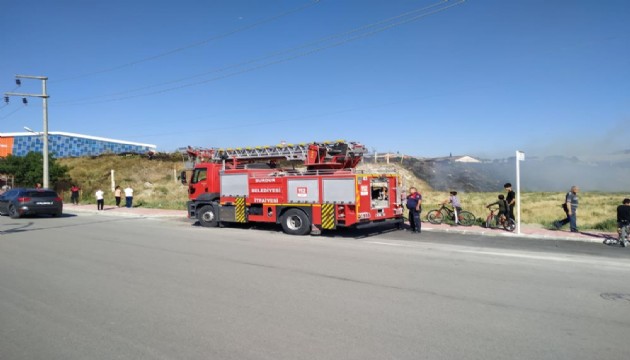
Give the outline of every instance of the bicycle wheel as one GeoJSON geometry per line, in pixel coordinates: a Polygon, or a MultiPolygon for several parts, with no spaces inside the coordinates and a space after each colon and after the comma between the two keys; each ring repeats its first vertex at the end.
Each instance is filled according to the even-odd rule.
{"type": "Polygon", "coordinates": [[[432,210],[427,213],[427,220],[432,224],[441,224],[443,220],[443,218],[441,212],[438,210],[432,210]]]}
{"type": "Polygon", "coordinates": [[[458,215],[459,223],[460,225],[467,226],[472,226],[475,222],[476,218],[475,218],[474,214],[471,213],[467,211],[461,211],[458,215]]]}
{"type": "Polygon", "coordinates": [[[514,220],[509,218],[503,222],[503,226],[505,230],[512,232],[515,230],[516,226],[516,224],[514,220]]]}
{"type": "Polygon", "coordinates": [[[622,247],[626,247],[628,243],[628,239],[630,228],[630,226],[626,225],[621,228],[621,231],[619,237],[619,242],[622,247]]]}

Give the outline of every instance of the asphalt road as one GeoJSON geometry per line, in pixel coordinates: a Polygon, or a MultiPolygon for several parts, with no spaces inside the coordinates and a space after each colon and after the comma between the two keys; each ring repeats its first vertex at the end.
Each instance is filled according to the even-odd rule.
{"type": "Polygon", "coordinates": [[[0,219],[0,359],[472,359],[630,359],[630,250],[596,244],[481,237],[425,232],[419,236],[401,231],[372,234],[365,232],[337,232],[334,236],[291,237],[272,229],[204,229],[182,221],[118,217],[85,214],[60,218],[0,219]]]}

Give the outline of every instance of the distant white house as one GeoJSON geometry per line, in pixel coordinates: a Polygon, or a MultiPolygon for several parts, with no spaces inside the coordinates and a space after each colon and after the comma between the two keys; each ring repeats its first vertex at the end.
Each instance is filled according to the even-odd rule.
{"type": "Polygon", "coordinates": [[[481,160],[468,155],[456,156],[437,157],[431,158],[420,157],[409,155],[404,155],[399,153],[385,152],[383,153],[368,153],[364,155],[364,159],[370,161],[374,161],[378,158],[378,161],[385,161],[389,162],[390,159],[400,159],[401,157],[405,159],[417,159],[422,161],[437,162],[450,162],[473,163],[481,163],[481,160]]]}
{"type": "Polygon", "coordinates": [[[428,158],[424,159],[428,161],[441,162],[452,162],[473,163],[481,163],[481,160],[475,158],[467,155],[462,155],[464,156],[450,156],[444,157],[428,158]]]}
{"type": "Polygon", "coordinates": [[[478,163],[482,162],[480,160],[467,155],[462,156],[456,157],[455,158],[453,161],[457,162],[472,163],[478,163]]]}

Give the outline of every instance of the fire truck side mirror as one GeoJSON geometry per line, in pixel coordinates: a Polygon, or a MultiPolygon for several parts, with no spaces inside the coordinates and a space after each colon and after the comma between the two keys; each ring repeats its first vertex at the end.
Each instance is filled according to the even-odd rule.
{"type": "Polygon", "coordinates": [[[182,171],[180,174],[180,180],[183,185],[186,185],[187,183],[186,175],[186,171],[182,171]]]}

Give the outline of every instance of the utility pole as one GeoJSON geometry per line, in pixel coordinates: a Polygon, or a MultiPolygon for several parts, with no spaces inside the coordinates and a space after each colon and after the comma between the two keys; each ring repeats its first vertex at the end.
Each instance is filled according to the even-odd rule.
{"type": "Polygon", "coordinates": [[[20,75],[16,75],[16,84],[21,86],[21,81],[18,79],[33,79],[42,81],[42,94],[15,93],[11,92],[3,94],[6,96],[31,97],[39,97],[43,99],[43,188],[49,188],[49,157],[48,134],[48,108],[47,101],[49,97],[47,94],[47,83],[48,77],[40,76],[20,75]]]}

